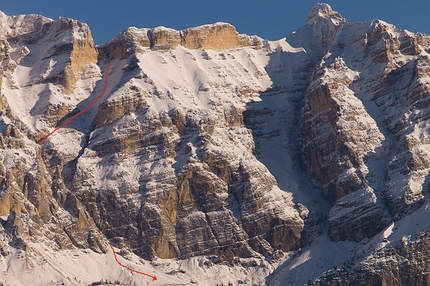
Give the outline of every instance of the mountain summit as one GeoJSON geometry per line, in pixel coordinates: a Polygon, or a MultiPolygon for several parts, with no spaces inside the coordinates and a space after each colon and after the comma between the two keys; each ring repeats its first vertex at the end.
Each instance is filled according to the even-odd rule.
{"type": "Polygon", "coordinates": [[[312,26],[320,22],[320,21],[324,21],[323,19],[331,21],[333,24],[338,25],[341,23],[347,23],[346,19],[345,19],[338,13],[332,10],[332,9],[328,4],[322,3],[318,3],[313,6],[308,14],[306,19],[306,23],[310,26],[312,26]]]}
{"type": "Polygon", "coordinates": [[[430,76],[430,36],[399,29],[381,20],[350,24],[327,4],[316,4],[309,13],[305,25],[283,39],[274,42],[241,34],[229,23],[217,23],[178,31],[164,27],[127,29],[103,45],[95,46],[88,25],[69,18],[53,20],[38,15],[10,16],[0,13],[1,112],[0,117],[0,264],[4,270],[0,282],[7,284],[50,284],[85,285],[110,281],[141,284],[148,278],[137,273],[149,273],[161,283],[179,284],[196,283],[203,285],[229,283],[280,285],[426,285],[428,278],[430,224],[427,219],[429,210],[430,138],[428,133],[430,76]],[[137,270],[135,274],[124,272],[117,262],[137,270]]]}

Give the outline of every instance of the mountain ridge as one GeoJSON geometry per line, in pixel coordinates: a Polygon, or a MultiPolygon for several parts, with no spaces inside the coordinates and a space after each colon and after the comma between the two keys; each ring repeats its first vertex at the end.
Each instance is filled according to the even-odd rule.
{"type": "MultiPolygon", "coordinates": [[[[219,23],[177,31],[162,27],[150,29],[129,28],[103,45],[94,45],[89,27],[75,20],[62,18],[55,21],[36,15],[9,17],[1,13],[2,111],[1,118],[0,245],[1,261],[8,273],[4,283],[16,283],[17,267],[24,267],[31,282],[31,271],[42,270],[51,273],[38,281],[73,284],[72,277],[79,276],[82,284],[94,282],[88,272],[77,274],[80,265],[101,265],[108,257],[109,241],[119,250],[122,257],[148,273],[154,270],[161,283],[199,281],[207,284],[235,279],[248,283],[337,285],[339,280],[344,285],[407,282],[419,273],[425,273],[426,258],[412,253],[428,251],[426,239],[430,224],[424,220],[428,207],[428,134],[427,130],[430,51],[429,37],[404,31],[380,20],[351,24],[326,4],[316,4],[309,13],[304,26],[280,41],[267,41],[255,36],[240,35],[229,23],[219,23]],[[109,65],[109,83],[105,93],[93,107],[38,146],[35,142],[89,105],[104,87],[103,73],[109,65]],[[64,255],[89,257],[66,263],[73,274],[51,258],[64,255]],[[398,261],[406,261],[409,268],[393,273],[398,261]],[[238,271],[223,278],[210,271],[238,271]],[[180,265],[187,265],[187,274],[177,271],[180,265]],[[385,257],[397,262],[385,263],[385,257]]],[[[110,264],[109,273],[97,272],[96,277],[121,277],[125,283],[137,279],[110,264]]],[[[424,274],[420,285],[427,282],[424,274]]]]}

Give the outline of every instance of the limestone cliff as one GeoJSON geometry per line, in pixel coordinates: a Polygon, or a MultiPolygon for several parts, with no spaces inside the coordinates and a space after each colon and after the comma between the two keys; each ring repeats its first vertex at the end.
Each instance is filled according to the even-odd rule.
{"type": "Polygon", "coordinates": [[[109,42],[100,47],[104,54],[111,58],[129,57],[137,48],[140,52],[144,48],[149,47],[153,50],[172,50],[180,46],[190,49],[202,49],[215,50],[236,49],[242,47],[253,47],[257,49],[261,48],[263,43],[262,39],[256,36],[248,36],[237,32],[235,27],[227,23],[219,23],[211,24],[187,29],[180,31],[164,27],[158,27],[149,29],[145,28],[140,29],[132,27],[122,32],[109,42]]]}
{"type": "MultiPolygon", "coordinates": [[[[8,78],[6,84],[7,100],[12,102],[9,118],[4,118],[5,129],[1,138],[5,150],[18,149],[30,156],[16,168],[6,164],[8,157],[4,157],[4,188],[0,215],[8,217],[4,231],[25,244],[32,242],[31,235],[27,235],[26,228],[36,223],[38,232],[43,232],[47,224],[55,224],[45,242],[50,245],[53,240],[60,249],[88,248],[102,252],[107,249],[101,234],[111,241],[120,241],[144,258],[187,258],[198,255],[217,255],[223,260],[231,261],[238,257],[268,256],[276,252],[300,248],[305,216],[300,214],[290,195],[280,190],[275,179],[253,154],[253,138],[242,122],[243,98],[254,96],[267,87],[267,78],[259,66],[248,76],[256,81],[252,87],[236,81],[219,82],[225,71],[241,76],[242,70],[215,69],[210,81],[202,75],[183,78],[192,84],[179,83],[176,92],[154,75],[145,63],[155,55],[168,55],[162,62],[173,60],[174,67],[163,73],[167,83],[173,70],[188,67],[191,61],[204,61],[216,67],[228,58],[240,66],[238,47],[249,47],[249,64],[253,63],[251,55],[260,53],[254,47],[261,48],[261,39],[238,34],[232,25],[221,23],[178,31],[161,27],[150,29],[129,28],[104,45],[95,48],[88,26],[77,21],[61,18],[56,21],[32,15],[38,24],[28,33],[15,33],[12,38],[6,38],[3,65],[8,78]],[[99,67],[106,67],[106,62],[115,59],[116,63],[109,73],[121,76],[113,76],[104,99],[97,103],[96,112],[68,135],[74,147],[70,150],[48,140],[37,147],[25,137],[36,139],[83,108],[87,99],[96,95],[104,81],[94,63],[98,60],[99,67]],[[195,102],[198,94],[207,94],[210,89],[219,94],[209,108],[195,103],[191,107],[182,97],[183,92],[195,102]],[[12,96],[24,97],[24,93],[37,94],[39,98],[30,102],[29,108],[22,110],[12,96]],[[42,71],[39,76],[18,77],[23,64],[32,65],[33,71],[42,71]],[[223,92],[235,94],[230,105],[218,108],[224,100],[223,92]],[[35,41],[50,43],[42,53],[33,47],[35,41]],[[110,169],[108,178],[98,178],[99,168],[110,169]],[[38,120],[35,125],[26,119],[29,114],[38,120]],[[160,109],[161,102],[167,99],[171,104],[160,109]],[[239,137],[242,142],[224,140],[239,137]],[[27,205],[17,204],[19,200],[28,201],[27,205]],[[134,164],[136,173],[127,169],[134,164]],[[224,152],[225,147],[235,152],[224,152]],[[22,217],[23,212],[32,215],[22,217]]],[[[4,15],[6,23],[12,19],[29,29],[30,23],[17,21],[4,15]]]]}
{"type": "MultiPolygon", "coordinates": [[[[42,268],[36,249],[48,248],[57,253],[81,253],[106,252],[108,242],[121,249],[117,255],[125,259],[133,254],[152,261],[149,266],[156,268],[158,258],[184,261],[206,271],[209,266],[221,269],[240,265],[242,271],[271,269],[265,284],[353,285],[358,284],[409,284],[415,276],[418,286],[427,283],[428,222],[430,155],[428,127],[429,113],[430,37],[402,30],[379,20],[351,24],[326,4],[316,4],[311,10],[303,27],[279,41],[268,41],[238,33],[231,24],[219,23],[180,30],[161,27],[141,29],[130,27],[103,45],[95,46],[88,25],[64,17],[55,21],[38,15],[10,16],[0,13],[0,262],[14,272],[18,248],[22,250],[28,272],[42,268]],[[53,130],[57,131],[40,144],[34,143],[53,130]],[[195,256],[207,264],[197,265],[195,256]]],[[[72,276],[59,261],[51,263],[58,273],[55,283],[69,283],[72,276]]],[[[120,277],[132,277],[125,270],[120,277]]],[[[172,277],[183,275],[172,271],[172,277]]]]}
{"type": "Polygon", "coordinates": [[[232,49],[245,46],[261,46],[261,41],[256,43],[251,41],[246,35],[239,35],[236,31],[235,27],[227,23],[217,23],[212,25],[206,25],[194,28],[187,29],[181,32],[182,39],[180,44],[187,48],[192,49],[202,48],[206,49],[215,50],[232,49]]]}

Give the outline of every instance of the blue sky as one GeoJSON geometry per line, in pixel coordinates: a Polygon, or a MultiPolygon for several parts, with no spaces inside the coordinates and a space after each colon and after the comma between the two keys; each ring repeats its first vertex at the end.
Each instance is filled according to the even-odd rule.
{"type": "MultiPolygon", "coordinates": [[[[96,44],[104,43],[129,26],[133,26],[141,28],[148,27],[164,26],[176,29],[182,29],[220,21],[232,23],[239,32],[251,35],[255,34],[270,40],[277,40],[287,35],[304,24],[308,11],[317,1],[303,0],[299,1],[293,0],[177,0],[103,0],[0,0],[0,10],[9,15],[27,14],[34,13],[56,19],[60,16],[73,18],[89,24],[96,44]]],[[[430,1],[424,0],[376,0],[328,0],[323,2],[330,4],[333,9],[338,12],[350,22],[365,21],[378,18],[410,31],[430,34],[430,1]]]]}

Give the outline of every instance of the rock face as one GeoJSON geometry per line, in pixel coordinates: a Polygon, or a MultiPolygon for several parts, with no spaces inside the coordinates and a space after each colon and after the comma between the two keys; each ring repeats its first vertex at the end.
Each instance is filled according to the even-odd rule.
{"type": "Polygon", "coordinates": [[[203,49],[214,50],[235,49],[243,47],[253,47],[257,49],[261,48],[263,40],[256,36],[249,36],[238,33],[235,27],[227,23],[220,22],[210,25],[206,25],[187,29],[180,31],[164,27],[158,27],[151,29],[140,29],[132,27],[122,32],[109,42],[100,47],[104,54],[111,58],[126,57],[130,57],[130,50],[140,49],[149,47],[153,50],[173,50],[180,46],[190,49],[203,49]]]}
{"type": "MultiPolygon", "coordinates": [[[[315,71],[303,102],[301,131],[302,155],[306,168],[321,186],[324,195],[332,206],[328,219],[328,234],[333,241],[352,239],[359,241],[366,237],[372,237],[388,225],[390,220],[396,221],[416,211],[420,212],[426,200],[425,194],[429,169],[426,142],[427,134],[420,131],[421,122],[427,120],[425,99],[428,92],[427,78],[428,46],[424,40],[424,47],[417,44],[422,35],[405,32],[379,20],[368,23],[341,24],[334,33],[330,33],[331,42],[326,45],[327,53],[315,71]],[[402,61],[413,54],[414,59],[402,61]]],[[[412,255],[412,250],[404,247],[398,252],[387,246],[375,253],[367,253],[356,268],[329,271],[316,285],[403,285],[410,283],[411,273],[419,272],[425,261],[417,262],[418,267],[400,266],[402,257],[412,255]],[[387,260],[387,251],[395,257],[393,263],[375,262],[374,256],[387,260]]],[[[323,8],[318,15],[331,15],[323,8]]],[[[422,278],[417,285],[426,285],[426,278],[422,278]]],[[[422,245],[425,240],[420,240],[415,243],[422,245]]]]}
{"type": "Polygon", "coordinates": [[[150,40],[150,45],[153,50],[167,50],[174,49],[179,45],[181,44],[181,33],[182,32],[171,29],[163,27],[158,27],[148,31],[148,36],[150,40]]]}
{"type": "Polygon", "coordinates": [[[3,61],[5,77],[2,132],[2,170],[1,215],[4,220],[2,241],[6,251],[8,241],[13,241],[12,247],[25,247],[34,243],[43,232],[45,239],[41,242],[57,249],[89,248],[99,252],[106,252],[106,240],[120,241],[143,258],[187,258],[198,255],[217,255],[222,260],[232,261],[236,258],[269,256],[276,251],[288,251],[302,246],[301,238],[307,209],[294,203],[290,193],[280,189],[275,178],[253,154],[254,146],[252,134],[244,125],[242,113],[248,97],[254,97],[269,86],[270,81],[261,64],[252,59],[267,53],[253,48],[262,46],[261,39],[238,34],[232,25],[221,23],[178,31],[161,27],[153,29],[129,28],[108,43],[96,49],[87,26],[74,20],[60,18],[57,22],[38,16],[28,16],[37,24],[33,28],[25,16],[22,21],[3,15],[5,26],[3,61]],[[101,90],[106,79],[101,77],[101,71],[112,58],[116,61],[109,72],[111,76],[105,97],[100,100],[95,108],[69,125],[68,132],[51,141],[52,137],[39,146],[34,143],[52,128],[64,122],[88,105],[101,90]],[[198,61],[214,71],[209,76],[194,66],[195,74],[180,73],[198,61]],[[162,61],[161,74],[148,68],[154,59],[162,61]],[[23,98],[29,93],[28,105],[22,106],[13,97],[23,98]],[[24,65],[32,67],[33,73],[21,77],[24,65]],[[39,43],[49,43],[43,53],[34,46],[39,43]],[[228,61],[239,68],[229,70],[222,62],[228,61]],[[12,25],[11,21],[19,22],[24,32],[12,25]],[[233,78],[246,77],[247,85],[233,78]],[[225,80],[226,73],[232,75],[232,80],[225,80]],[[245,67],[255,66],[243,75],[245,67]],[[39,70],[41,77],[30,76],[39,70]],[[171,77],[172,72],[184,77],[171,77]],[[243,46],[250,48],[233,51],[243,46]]]}
{"type": "MultiPolygon", "coordinates": [[[[90,31],[88,26],[75,20],[65,18],[61,18],[56,21],[49,20],[40,16],[30,15],[21,21],[15,17],[11,17],[12,19],[5,20],[9,27],[4,28],[8,36],[8,40],[12,45],[11,50],[15,45],[19,45],[20,52],[15,59],[19,61],[21,60],[33,62],[64,56],[64,62],[50,63],[41,77],[35,80],[35,82],[49,82],[58,83],[63,86],[65,94],[71,94],[75,88],[75,84],[85,70],[87,65],[95,64],[97,60],[97,54],[90,31]],[[25,50],[26,45],[33,45],[39,41],[48,41],[55,44],[46,46],[47,50],[44,54],[30,54],[25,50]],[[20,27],[24,30],[34,25],[32,30],[19,33],[20,27]],[[14,31],[10,37],[9,29],[14,31]],[[30,22],[34,19],[35,23],[30,22]],[[64,68],[64,64],[68,65],[64,68]]],[[[9,64],[13,64],[14,60],[12,58],[9,64]]]]}
{"type": "MultiPolygon", "coordinates": [[[[428,56],[418,52],[427,48],[415,44],[421,36],[407,33],[380,21],[372,21],[367,28],[360,24],[345,24],[338,29],[334,44],[328,47],[329,57],[324,57],[324,63],[315,71],[304,102],[302,127],[302,141],[304,161],[313,176],[321,183],[324,194],[329,202],[334,205],[329,218],[329,233],[333,240],[352,238],[359,242],[363,237],[363,230],[370,237],[380,231],[389,222],[389,215],[383,213],[383,205],[387,204],[391,213],[396,220],[423,204],[422,184],[415,185],[419,181],[424,182],[429,166],[424,145],[417,146],[418,141],[423,142],[423,135],[413,135],[415,119],[407,124],[399,124],[400,114],[406,110],[416,109],[425,110],[419,104],[427,92],[426,83],[419,79],[428,77],[425,71],[428,63],[428,56]],[[337,215],[352,212],[359,206],[362,210],[359,218],[351,216],[354,222],[337,215]],[[416,55],[416,59],[398,66],[399,59],[412,54],[416,55]],[[401,43],[407,42],[414,46],[414,52],[402,47],[401,43]],[[385,171],[376,168],[372,165],[383,163],[385,171]],[[352,36],[351,31],[363,30],[352,36]],[[354,54],[354,57],[346,57],[347,49],[349,54],[354,54]],[[343,43],[356,43],[347,47],[343,43]],[[403,77],[408,71],[411,77],[403,77]],[[364,201],[357,204],[359,197],[364,201]],[[404,93],[398,97],[392,94],[404,93]],[[342,234],[342,229],[350,234],[342,234]],[[391,77],[397,74],[396,81],[391,77]],[[402,79],[397,76],[402,72],[402,79]],[[412,153],[411,148],[418,148],[412,153]],[[382,119],[378,112],[383,114],[382,119]]],[[[425,115],[420,111],[420,118],[425,115]]]]}
{"type": "MultiPolygon", "coordinates": [[[[267,170],[252,154],[254,142],[250,133],[244,126],[241,113],[229,108],[223,109],[177,108],[160,112],[153,111],[161,100],[169,100],[168,93],[161,84],[155,98],[146,87],[153,87],[143,81],[143,85],[125,84],[116,96],[99,106],[97,124],[86,151],[78,160],[70,188],[82,195],[81,199],[100,229],[105,229],[107,237],[120,237],[134,249],[139,249],[138,254],[147,258],[154,256],[165,258],[186,258],[197,255],[215,254],[230,260],[236,257],[252,257],[258,253],[269,255],[276,250],[288,251],[299,247],[304,224],[289,195],[282,193],[273,177],[267,170]],[[100,178],[88,174],[96,174],[108,167],[110,175],[100,187],[100,178]],[[138,172],[130,172],[127,166],[136,165],[138,172]],[[103,214],[101,210],[118,210],[110,214],[103,214]],[[113,162],[106,166],[105,161],[113,162]],[[106,221],[106,215],[112,218],[106,221]],[[239,146],[236,140],[242,141],[239,146]]],[[[152,56],[145,54],[139,56],[139,63],[143,63],[152,56]]],[[[181,68],[181,66],[170,66],[169,69],[181,68]]],[[[133,73],[141,74],[140,68],[133,73]]],[[[198,61],[206,61],[202,56],[198,61]]],[[[147,79],[153,78],[149,73],[147,79]]]]}
{"type": "Polygon", "coordinates": [[[428,264],[429,240],[428,234],[421,233],[419,236],[412,240],[405,238],[399,243],[391,246],[384,247],[375,252],[372,257],[368,256],[364,258],[359,257],[354,258],[361,263],[354,263],[353,259],[349,260],[336,271],[330,271],[321,278],[306,285],[401,285],[428,285],[430,277],[426,268],[428,264]]]}
{"type": "MultiPolygon", "coordinates": [[[[322,265],[293,284],[339,285],[407,284],[419,275],[417,286],[427,283],[428,222],[419,219],[428,216],[429,155],[428,114],[429,107],[430,37],[401,30],[380,20],[351,24],[326,4],[316,4],[309,13],[304,26],[282,40],[273,42],[239,34],[231,24],[219,23],[179,31],[162,27],[147,29],[129,28],[101,46],[95,46],[87,25],[64,17],[55,21],[36,15],[10,17],[0,12],[1,111],[0,118],[0,255],[7,258],[13,249],[19,248],[30,254],[38,244],[57,250],[89,249],[99,253],[107,252],[107,241],[119,244],[145,259],[167,258],[188,259],[197,256],[215,257],[218,262],[234,263],[243,258],[275,260],[286,259],[283,265],[291,275],[320,253],[312,247],[346,249],[339,267],[322,265]],[[35,142],[65,122],[71,123],[58,130],[39,145],[35,142]],[[89,106],[89,110],[75,118],[76,114],[89,106]]],[[[286,282],[282,270],[274,272],[274,284],[286,282]]],[[[36,267],[32,257],[28,254],[28,268],[36,267]]]]}
{"type": "MultiPolygon", "coordinates": [[[[5,79],[2,83],[2,93],[1,162],[2,177],[0,199],[0,215],[7,218],[2,223],[3,234],[0,245],[1,253],[8,253],[11,246],[29,250],[31,243],[43,242],[54,250],[68,249],[76,247],[90,248],[98,252],[106,252],[107,248],[101,240],[101,233],[95,226],[92,219],[72,194],[54,182],[60,175],[58,167],[62,162],[55,156],[47,156],[48,149],[42,150],[35,148],[28,138],[32,138],[33,133],[20,119],[20,114],[13,108],[22,103],[13,96],[28,91],[32,86],[43,85],[48,86],[55,82],[66,93],[73,91],[77,80],[85,70],[86,66],[96,62],[96,53],[88,27],[74,20],[62,19],[55,21],[39,16],[34,15],[11,17],[1,14],[2,22],[2,57],[3,75],[5,79]],[[24,64],[30,66],[35,72],[49,63],[41,77],[26,78],[19,82],[14,73],[24,64]],[[49,42],[45,51],[37,53],[33,48],[37,42],[49,42]],[[71,36],[72,32],[76,32],[76,38],[71,36]],[[13,89],[16,93],[6,92],[13,89]],[[56,58],[56,62],[51,61],[56,58]]],[[[40,117],[47,119],[48,124],[70,112],[66,104],[51,104],[47,102],[42,104],[46,112],[40,117]]]]}
{"type": "Polygon", "coordinates": [[[201,48],[213,50],[234,49],[243,46],[250,46],[255,44],[245,40],[241,41],[241,37],[236,31],[235,27],[229,24],[225,23],[217,23],[212,25],[207,25],[196,28],[190,28],[182,31],[182,45],[189,49],[196,49],[201,48]]]}

